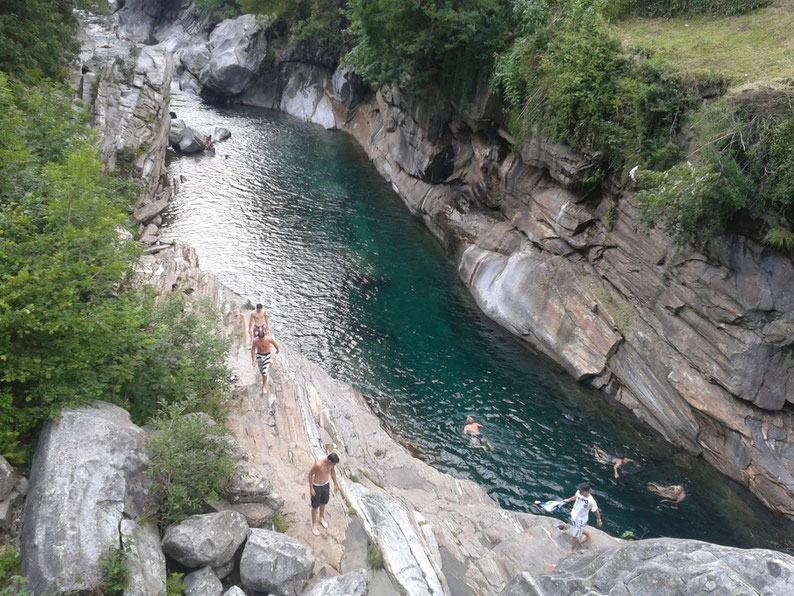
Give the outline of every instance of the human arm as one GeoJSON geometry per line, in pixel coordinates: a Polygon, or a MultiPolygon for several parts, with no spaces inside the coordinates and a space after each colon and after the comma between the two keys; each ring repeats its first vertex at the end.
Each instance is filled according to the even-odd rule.
{"type": "Polygon", "coordinates": [[[274,340],[272,340],[272,342],[276,349],[276,352],[277,354],[280,353],[280,349],[276,341],[274,340]]]}
{"type": "Polygon", "coordinates": [[[254,317],[252,312],[250,315],[249,313],[249,320],[248,331],[249,335],[252,335],[252,332],[254,324],[254,317]]]}
{"type": "Polygon", "coordinates": [[[335,466],[331,468],[331,477],[333,481],[334,487],[334,492],[337,493],[338,491],[338,486],[337,479],[335,471],[335,466]]]}
{"type": "Polygon", "coordinates": [[[614,474],[614,478],[619,478],[618,468],[622,465],[622,461],[621,460],[617,460],[614,464],[613,468],[614,474]]]}
{"type": "Polygon", "coordinates": [[[314,488],[313,479],[316,473],[317,469],[317,465],[315,463],[310,470],[309,475],[309,480],[310,494],[311,496],[315,496],[315,492],[314,488]]]}
{"type": "Polygon", "coordinates": [[[595,509],[594,512],[597,519],[597,525],[599,528],[602,527],[602,521],[600,511],[599,509],[595,509]]]}
{"type": "Polygon", "coordinates": [[[252,366],[256,367],[255,357],[256,347],[255,343],[252,343],[251,352],[252,366]]]}
{"type": "Polygon", "coordinates": [[[562,500],[566,503],[568,503],[576,499],[576,495],[573,496],[572,497],[562,500]]]}

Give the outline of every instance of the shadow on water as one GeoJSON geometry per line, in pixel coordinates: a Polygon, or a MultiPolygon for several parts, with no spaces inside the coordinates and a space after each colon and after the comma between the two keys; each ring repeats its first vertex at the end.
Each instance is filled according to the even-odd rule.
{"type": "Polygon", "coordinates": [[[232,139],[218,145],[216,156],[172,159],[170,173],[185,179],[169,210],[164,234],[194,245],[204,267],[235,291],[265,305],[278,338],[289,342],[336,377],[359,388],[392,433],[438,469],[478,482],[505,507],[526,511],[533,500],[571,496],[580,481],[590,480],[604,515],[604,529],[614,535],[687,537],[740,546],[791,547],[791,524],[770,514],[754,496],[697,459],[676,453],[671,447],[631,423],[600,395],[588,390],[531,353],[479,311],[439,245],[379,176],[360,148],[345,134],[328,132],[278,113],[242,108],[214,108],[177,93],[173,109],[194,128],[218,124],[232,130],[232,139]],[[684,484],[688,497],[678,508],[659,507],[659,498],[647,490],[647,483],[684,484]],[[492,452],[472,450],[461,432],[466,416],[473,414],[496,449],[492,452]],[[597,463],[593,446],[611,454],[625,453],[639,462],[616,481],[610,466],[597,463]]]}

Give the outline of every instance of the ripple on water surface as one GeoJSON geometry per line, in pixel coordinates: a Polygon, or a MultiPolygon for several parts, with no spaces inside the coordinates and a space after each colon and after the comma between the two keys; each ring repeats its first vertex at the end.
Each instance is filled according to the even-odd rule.
{"type": "Polygon", "coordinates": [[[456,277],[456,271],[429,233],[415,221],[351,139],[273,112],[236,108],[215,108],[177,94],[173,108],[190,126],[222,125],[233,131],[231,139],[218,145],[216,156],[181,157],[171,161],[171,174],[184,180],[169,210],[165,233],[195,246],[204,267],[235,291],[267,306],[275,334],[338,377],[360,389],[394,434],[415,447],[424,459],[440,469],[479,482],[505,506],[523,510],[535,499],[570,496],[581,479],[590,480],[604,515],[604,529],[617,536],[628,530],[639,536],[665,535],[703,539],[731,545],[781,547],[790,541],[791,526],[772,517],[753,496],[694,458],[673,454],[671,448],[633,428],[602,399],[525,350],[481,314],[456,277]],[[684,483],[689,497],[679,508],[663,508],[645,486],[651,482],[684,483]],[[492,454],[470,449],[461,433],[466,415],[476,415],[496,449],[492,454]],[[624,452],[640,462],[617,481],[611,468],[594,461],[593,445],[613,454],[624,452]]]}

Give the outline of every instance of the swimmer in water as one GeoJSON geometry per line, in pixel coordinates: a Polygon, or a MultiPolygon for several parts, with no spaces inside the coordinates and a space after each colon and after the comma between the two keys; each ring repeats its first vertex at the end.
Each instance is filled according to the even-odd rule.
{"type": "Polygon", "coordinates": [[[463,430],[463,435],[471,435],[470,447],[475,448],[492,451],[494,449],[488,439],[481,434],[479,430],[483,425],[475,422],[472,416],[466,418],[466,424],[463,430]]]}
{"type": "Polygon", "coordinates": [[[675,505],[680,503],[686,498],[686,494],[683,485],[673,485],[665,486],[655,483],[648,483],[648,489],[652,492],[664,498],[660,501],[660,505],[666,502],[675,505]]]}

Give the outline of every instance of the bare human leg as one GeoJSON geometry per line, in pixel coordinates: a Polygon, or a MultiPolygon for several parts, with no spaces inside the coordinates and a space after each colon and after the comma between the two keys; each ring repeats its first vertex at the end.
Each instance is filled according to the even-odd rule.
{"type": "Polygon", "coordinates": [[[312,508],[311,512],[312,522],[312,532],[315,536],[319,536],[320,532],[318,527],[317,526],[317,510],[316,508],[312,508]]]}
{"type": "Polygon", "coordinates": [[[319,522],[323,527],[324,528],[328,528],[328,524],[324,519],[325,505],[320,505],[319,510],[319,522]]]}

